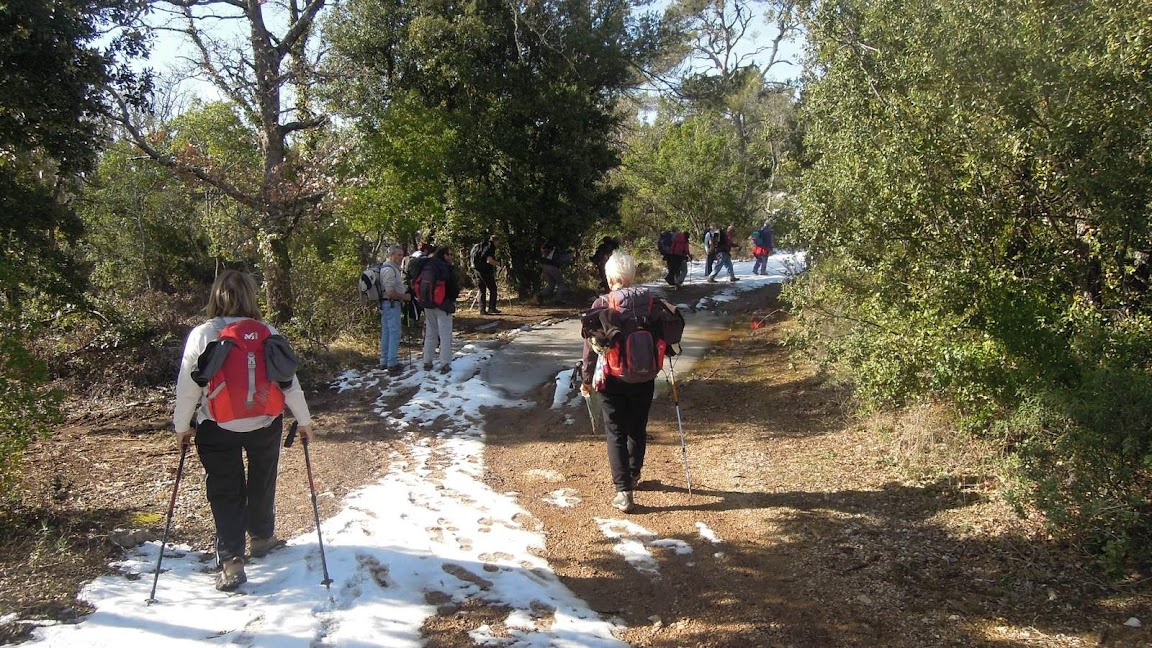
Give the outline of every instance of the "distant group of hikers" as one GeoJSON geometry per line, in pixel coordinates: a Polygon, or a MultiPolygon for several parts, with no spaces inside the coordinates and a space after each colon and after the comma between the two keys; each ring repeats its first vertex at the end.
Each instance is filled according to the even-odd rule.
{"type": "MultiPolygon", "coordinates": [[[[216,529],[217,589],[230,592],[246,582],[244,556],[263,556],[284,543],[275,537],[275,491],[285,406],[293,413],[305,451],[315,436],[311,416],[296,374],[297,362],[289,344],[274,327],[261,321],[255,279],[246,273],[228,269],[215,278],[205,311],[209,320],[193,329],[187,338],[178,375],[173,422],[182,458],[193,442],[206,474],[206,492],[216,529]]],[[[677,355],[685,322],[678,310],[646,287],[635,286],[636,262],[615,237],[605,236],[589,259],[598,271],[600,295],[581,316],[582,358],[575,373],[583,396],[601,412],[615,493],[610,505],[626,513],[633,512],[646,450],[648,418],[657,378],[667,358],[677,355]]],[[[358,282],[362,296],[378,305],[381,323],[379,365],[391,376],[400,376],[407,368],[398,358],[403,319],[424,321],[422,370],[451,372],[453,316],[463,285],[450,248],[422,244],[409,256],[400,244],[387,246],[383,261],[364,270],[358,282]]],[[[498,315],[499,238],[488,234],[470,249],[469,260],[477,288],[480,313],[498,315]]],[[[709,283],[725,268],[731,281],[737,281],[730,256],[741,247],[735,241],[735,228],[708,226],[702,237],[709,283]]],[[[540,246],[541,300],[561,300],[567,289],[562,272],[574,255],[551,243],[540,246]]],[[[688,234],[675,227],[660,235],[656,246],[667,264],[666,283],[681,286],[691,257],[688,234]]],[[[767,222],[751,235],[756,274],[766,273],[766,258],[772,254],[772,231],[767,222]]]]}
{"type": "MultiPolygon", "coordinates": [[[[704,275],[708,282],[714,282],[721,271],[726,269],[730,282],[738,281],[732,262],[732,254],[742,248],[736,241],[736,228],[733,224],[723,229],[709,224],[702,236],[702,243],[705,253],[704,275]]],[[[660,234],[656,247],[664,259],[667,270],[665,280],[669,285],[678,286],[682,285],[687,275],[688,265],[692,258],[688,234],[675,227],[660,234]]],[[[767,259],[773,252],[773,233],[769,222],[765,220],[760,227],[752,231],[750,238],[754,260],[753,275],[767,274],[767,259]]]]}

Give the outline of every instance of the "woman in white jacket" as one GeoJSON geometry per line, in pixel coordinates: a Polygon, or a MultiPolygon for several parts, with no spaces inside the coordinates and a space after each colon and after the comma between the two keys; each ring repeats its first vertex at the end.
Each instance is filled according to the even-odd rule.
{"type": "MultiPolygon", "coordinates": [[[[181,447],[193,441],[206,474],[206,492],[216,527],[216,552],[221,570],[217,577],[216,588],[223,591],[234,590],[247,580],[244,571],[245,535],[251,536],[251,556],[262,556],[278,545],[274,532],[276,478],[284,418],[276,409],[252,416],[215,420],[209,405],[208,389],[200,386],[193,378],[200,356],[228,325],[247,320],[260,320],[260,313],[254,280],[249,274],[227,269],[218,276],[211,289],[206,310],[209,320],[193,329],[187,339],[177,380],[173,420],[178,443],[181,447]],[[246,475],[244,463],[245,453],[248,462],[246,475]]],[[[305,396],[295,375],[282,385],[283,404],[289,408],[299,425],[298,431],[303,441],[311,441],[313,434],[311,418],[305,396]]],[[[274,328],[266,324],[266,335],[278,335],[274,328]]]]}

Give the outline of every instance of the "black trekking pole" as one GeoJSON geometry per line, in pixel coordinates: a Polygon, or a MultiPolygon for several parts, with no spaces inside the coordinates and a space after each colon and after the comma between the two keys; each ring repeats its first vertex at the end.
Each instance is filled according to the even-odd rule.
{"type": "Polygon", "coordinates": [[[686,445],[686,437],[683,426],[674,369],[674,363],[671,357],[669,359],[670,383],[680,436],[681,442],[682,455],[688,491],[691,496],[692,493],[692,485],[690,473],[686,445]]]}
{"type": "MultiPolygon", "coordinates": [[[[330,586],[333,581],[329,576],[324,549],[319,517],[317,499],[310,459],[308,438],[304,438],[302,442],[306,463],[306,467],[315,522],[317,530],[320,554],[324,579],[321,583],[328,589],[330,601],[332,599],[330,586]]],[[[298,422],[294,420],[284,444],[286,448],[291,447],[297,432],[298,422]]]]}
{"type": "Polygon", "coordinates": [[[150,596],[146,602],[149,605],[156,602],[155,596],[162,563],[163,554],[167,541],[174,514],[174,508],[187,452],[189,443],[181,443],[181,453],[167,515],[167,520],[161,543],[154,575],[154,581],[152,587],[150,596]]]}
{"type": "MultiPolygon", "coordinates": [[[[582,384],[582,378],[583,360],[577,362],[570,377],[570,388],[579,389],[582,384]]],[[[582,398],[585,402],[589,413],[593,436],[597,436],[596,422],[591,402],[591,396],[585,396],[581,394],[582,398]]]]}

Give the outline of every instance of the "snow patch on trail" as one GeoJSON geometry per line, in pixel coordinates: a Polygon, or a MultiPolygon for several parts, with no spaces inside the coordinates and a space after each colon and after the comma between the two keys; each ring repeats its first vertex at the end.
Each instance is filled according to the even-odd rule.
{"type": "Polygon", "coordinates": [[[723,543],[723,540],[718,537],[714,531],[703,522],[697,520],[696,526],[699,531],[700,536],[706,540],[714,544],[718,544],[723,543]]]}
{"type": "Polygon", "coordinates": [[[542,499],[545,502],[561,508],[569,508],[574,507],[582,501],[576,490],[569,488],[564,488],[552,492],[542,499]]]}
{"type": "Polygon", "coordinates": [[[552,404],[551,409],[556,410],[563,409],[571,406],[582,399],[578,387],[574,388],[572,384],[572,369],[567,369],[558,373],[555,378],[555,391],[552,404]]]}
{"type": "MultiPolygon", "coordinates": [[[[249,582],[231,595],[215,591],[211,565],[187,547],[167,548],[155,605],[146,604],[159,543],[147,543],[116,565],[120,575],[97,578],[80,592],[97,610],[77,624],[38,628],[35,644],[53,646],[114,646],[125,648],[200,646],[206,641],[279,648],[324,645],[415,647],[425,644],[420,628],[442,603],[462,604],[472,599],[509,608],[507,636],[497,637],[475,630],[485,644],[512,647],[625,647],[612,635],[616,626],[603,620],[564,586],[538,551],[545,545],[539,522],[518,504],[514,494],[494,492],[483,480],[484,437],[482,407],[530,407],[532,403],[506,398],[479,379],[479,368],[492,353],[475,347],[455,358],[448,374],[409,369],[409,374],[390,378],[382,370],[345,371],[330,385],[335,391],[378,390],[375,411],[402,435],[403,446],[393,453],[385,477],[348,495],[340,512],[322,523],[326,564],[333,582],[329,593],[321,584],[323,574],[316,531],[290,539],[286,547],[246,566],[249,582]],[[390,405],[394,393],[412,393],[404,404],[390,405]]],[[[323,437],[319,437],[312,452],[322,452],[323,437]]]]}
{"type": "Polygon", "coordinates": [[[623,557],[626,562],[640,573],[656,578],[660,576],[658,562],[648,547],[672,550],[679,555],[688,555],[693,553],[692,547],[682,540],[671,538],[660,538],[654,533],[642,526],[628,520],[609,518],[596,518],[595,521],[603,534],[610,539],[619,541],[613,546],[613,551],[623,557]]]}

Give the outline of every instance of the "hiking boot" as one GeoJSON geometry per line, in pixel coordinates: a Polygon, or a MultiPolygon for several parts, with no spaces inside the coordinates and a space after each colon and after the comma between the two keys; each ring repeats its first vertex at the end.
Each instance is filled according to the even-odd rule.
{"type": "Polygon", "coordinates": [[[504,312],[495,308],[491,308],[486,312],[489,314],[501,314],[504,312]]]}
{"type": "Polygon", "coordinates": [[[404,368],[403,365],[397,364],[388,367],[387,371],[390,376],[397,376],[402,373],[404,368]]]}
{"type": "Polygon", "coordinates": [[[633,493],[630,491],[619,491],[613,499],[612,504],[613,507],[625,513],[629,513],[633,512],[634,508],[633,493]]]}
{"type": "Polygon", "coordinates": [[[710,276],[710,277],[707,278],[707,282],[709,283],[713,283],[716,281],[715,278],[710,276]]]}
{"type": "Polygon", "coordinates": [[[279,539],[274,536],[266,538],[251,538],[250,545],[250,556],[260,558],[265,556],[269,553],[285,545],[285,541],[279,539]]]}
{"type": "Polygon", "coordinates": [[[234,590],[247,581],[246,575],[244,571],[244,562],[239,556],[223,561],[221,565],[221,569],[216,578],[216,590],[227,592],[234,590]]]}
{"type": "Polygon", "coordinates": [[[440,368],[439,372],[442,374],[449,374],[451,371],[451,366],[449,365],[444,365],[440,368]]]}
{"type": "Polygon", "coordinates": [[[732,277],[730,277],[729,281],[732,282],[740,281],[738,280],[740,279],[734,276],[732,277]]]}
{"type": "Polygon", "coordinates": [[[432,363],[424,363],[423,366],[423,370],[427,372],[432,370],[433,366],[432,363]]]}

